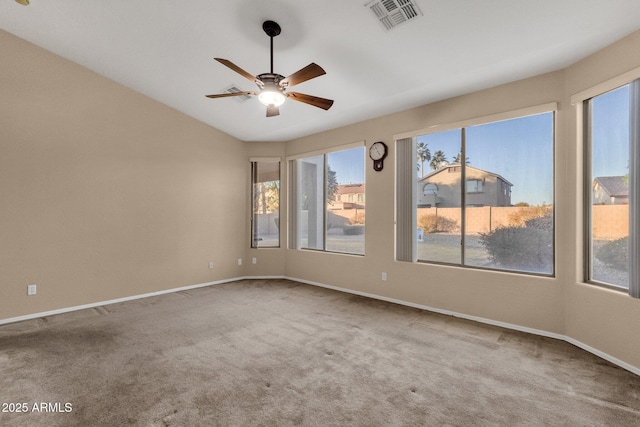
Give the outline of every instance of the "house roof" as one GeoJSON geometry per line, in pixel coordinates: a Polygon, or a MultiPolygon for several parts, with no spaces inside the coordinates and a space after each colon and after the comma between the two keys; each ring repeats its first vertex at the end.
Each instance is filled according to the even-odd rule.
{"type": "Polygon", "coordinates": [[[594,187],[598,183],[607,194],[608,196],[613,197],[628,197],[629,190],[628,183],[628,179],[622,176],[607,176],[605,177],[596,177],[594,180],[594,187]]]}
{"type": "MultiPolygon", "coordinates": [[[[425,181],[434,176],[445,171],[445,170],[456,167],[460,167],[462,165],[459,163],[449,163],[448,165],[441,168],[432,172],[424,177],[420,178],[418,182],[425,181]]],[[[509,181],[500,175],[495,173],[477,168],[467,165],[466,166],[467,169],[472,169],[479,172],[496,177],[503,181],[508,185],[513,186],[513,184],[509,181]]]]}
{"type": "MultiPolygon", "coordinates": [[[[333,0],[306,2],[296,0],[188,1],[33,1],[26,7],[10,0],[0,2],[0,28],[70,60],[244,141],[285,141],[442,100],[564,68],[640,29],[637,0],[489,1],[453,1],[413,0],[420,14],[388,32],[374,12],[382,10],[378,2],[333,0]],[[233,85],[244,92],[258,89],[255,84],[212,58],[226,58],[253,76],[269,70],[269,39],[261,27],[266,18],[281,24],[281,34],[274,38],[274,72],[287,76],[314,61],[328,74],[295,87],[298,92],[336,100],[329,112],[289,100],[280,108],[281,116],[265,118],[265,109],[255,97],[242,102],[238,99],[207,99],[204,95],[218,93],[233,85]]],[[[408,2],[388,0],[381,3],[387,11],[394,8],[392,21],[408,2]]]]}

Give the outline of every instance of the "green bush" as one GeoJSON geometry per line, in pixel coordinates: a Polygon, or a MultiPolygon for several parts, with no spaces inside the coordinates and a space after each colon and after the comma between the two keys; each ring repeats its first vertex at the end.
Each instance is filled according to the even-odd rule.
{"type": "Polygon", "coordinates": [[[360,235],[364,234],[364,226],[362,225],[347,225],[343,227],[343,233],[346,235],[360,235]]]}
{"type": "Polygon", "coordinates": [[[597,250],[595,254],[596,258],[608,266],[625,271],[628,269],[628,237],[625,237],[612,241],[606,243],[597,250]]]}
{"type": "Polygon", "coordinates": [[[525,221],[525,226],[528,228],[534,228],[551,230],[553,227],[553,217],[549,215],[550,216],[545,216],[532,218],[525,221]]]}
{"type": "Polygon", "coordinates": [[[523,227],[504,227],[485,234],[481,234],[481,242],[486,248],[492,261],[497,264],[509,269],[536,271],[549,271],[553,263],[552,233],[551,228],[523,227]]]}

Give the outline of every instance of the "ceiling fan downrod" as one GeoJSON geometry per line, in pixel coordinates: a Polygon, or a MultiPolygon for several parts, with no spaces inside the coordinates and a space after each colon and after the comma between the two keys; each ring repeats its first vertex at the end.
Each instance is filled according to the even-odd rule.
{"type": "Polygon", "coordinates": [[[266,34],[270,37],[270,73],[272,74],[274,73],[273,58],[273,38],[281,33],[281,28],[276,22],[268,20],[263,23],[263,29],[266,34]]]}

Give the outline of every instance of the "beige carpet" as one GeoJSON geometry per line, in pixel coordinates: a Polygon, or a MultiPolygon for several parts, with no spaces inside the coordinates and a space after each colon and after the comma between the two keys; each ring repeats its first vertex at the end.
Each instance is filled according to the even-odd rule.
{"type": "Polygon", "coordinates": [[[291,425],[314,426],[625,426],[640,425],[640,377],[566,343],[284,280],[247,280],[69,313],[0,327],[0,401],[7,412],[0,412],[1,426],[284,426],[291,425]],[[27,411],[16,414],[16,407],[27,411]]]}

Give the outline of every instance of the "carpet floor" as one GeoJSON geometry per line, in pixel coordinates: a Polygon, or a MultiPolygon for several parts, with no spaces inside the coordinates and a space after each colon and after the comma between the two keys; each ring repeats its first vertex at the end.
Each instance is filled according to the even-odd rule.
{"type": "Polygon", "coordinates": [[[640,426],[640,377],[565,342],[532,335],[285,280],[244,280],[0,326],[0,426],[417,426],[640,426]]]}

